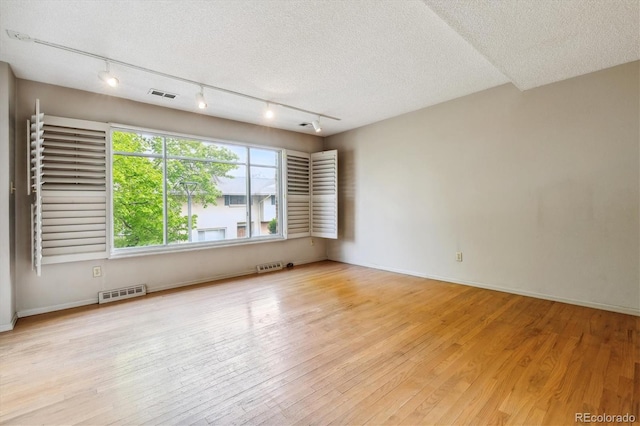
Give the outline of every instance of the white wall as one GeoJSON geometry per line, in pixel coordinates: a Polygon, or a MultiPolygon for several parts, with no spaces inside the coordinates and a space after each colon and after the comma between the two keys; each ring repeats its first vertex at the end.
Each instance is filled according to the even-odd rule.
{"type": "MultiPolygon", "coordinates": [[[[182,284],[252,272],[257,264],[280,260],[295,264],[326,259],[326,246],[324,240],[316,239],[313,246],[308,238],[294,240],[184,252],[177,254],[150,255],[124,259],[82,262],[43,266],[42,277],[38,278],[30,269],[29,222],[29,207],[24,180],[18,180],[18,187],[16,228],[17,232],[16,264],[18,288],[16,309],[21,316],[95,302],[99,291],[143,283],[152,291],[182,284]],[[92,278],[92,267],[100,265],[103,269],[103,278],[92,278]]],[[[17,123],[23,124],[33,111],[36,97],[40,99],[42,109],[46,114],[81,119],[132,125],[155,129],[310,152],[322,150],[322,139],[312,135],[306,135],[159,107],[30,81],[17,80],[17,123]]],[[[18,126],[17,176],[25,175],[25,130],[18,126]]]]}
{"type": "MultiPolygon", "coordinates": [[[[196,203],[192,203],[192,214],[197,217],[192,233],[193,241],[197,241],[198,235],[198,229],[210,229],[221,228],[225,229],[225,239],[236,239],[238,234],[238,223],[247,222],[247,210],[246,205],[235,205],[229,206],[224,204],[224,197],[219,197],[216,205],[209,204],[205,209],[202,204],[196,203]]],[[[252,217],[257,219],[259,225],[259,210],[256,206],[252,205],[252,217]]],[[[188,210],[188,206],[182,205],[182,215],[187,216],[188,210]]]]}
{"type": "Polygon", "coordinates": [[[8,63],[0,62],[0,331],[11,330],[13,326],[16,311],[15,262],[15,254],[12,248],[14,244],[14,225],[15,221],[14,208],[14,197],[10,191],[10,185],[14,178],[15,125],[15,107],[16,79],[8,63]]]}
{"type": "MultiPolygon", "coordinates": [[[[197,241],[197,229],[225,228],[225,239],[233,239],[237,238],[237,222],[246,222],[247,218],[247,214],[246,205],[238,206],[225,206],[223,197],[217,199],[217,206],[209,204],[205,209],[201,204],[195,203],[192,206],[192,214],[197,216],[196,226],[193,228],[192,237],[194,241],[197,241]]],[[[187,207],[183,205],[182,210],[183,215],[187,216],[187,207]]]]}
{"type": "Polygon", "coordinates": [[[339,150],[340,200],[340,239],[329,243],[329,259],[514,292],[619,311],[640,314],[639,221],[640,168],[639,163],[639,63],[635,62],[524,92],[506,85],[326,138],[325,149],[339,150]],[[455,262],[455,252],[463,251],[463,263],[455,262]]]}
{"type": "MultiPolygon", "coordinates": [[[[223,196],[217,199],[217,205],[209,204],[205,209],[202,204],[196,203],[192,203],[192,214],[197,216],[197,220],[192,232],[193,241],[197,241],[197,235],[198,229],[206,229],[225,228],[225,239],[236,239],[238,234],[238,223],[246,223],[247,219],[247,209],[246,205],[225,205],[223,196]]],[[[270,197],[265,200],[263,196],[258,196],[252,195],[251,213],[254,236],[264,235],[268,235],[268,231],[262,229],[264,222],[268,222],[275,218],[277,214],[277,206],[271,204],[270,197]]],[[[189,208],[184,204],[182,207],[182,214],[186,216],[189,208]]]]}

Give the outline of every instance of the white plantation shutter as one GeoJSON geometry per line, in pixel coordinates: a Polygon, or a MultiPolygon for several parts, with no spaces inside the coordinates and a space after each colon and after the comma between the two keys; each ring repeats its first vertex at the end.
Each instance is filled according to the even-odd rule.
{"type": "Polygon", "coordinates": [[[103,258],[107,258],[107,200],[106,175],[107,167],[106,142],[109,129],[108,124],[50,116],[42,117],[42,135],[39,142],[40,150],[32,150],[32,161],[35,165],[33,179],[34,200],[33,229],[34,241],[33,248],[35,270],[39,274],[41,264],[56,263],[103,258]],[[39,167],[40,173],[35,172],[39,167]]]}
{"type": "Polygon", "coordinates": [[[297,238],[310,236],[310,154],[293,151],[285,151],[285,171],[286,181],[285,201],[286,225],[284,228],[286,238],[297,238]]]}
{"type": "Polygon", "coordinates": [[[317,237],[337,239],[337,150],[320,152],[311,154],[311,235],[317,237]]]}
{"type": "Polygon", "coordinates": [[[38,276],[41,276],[42,254],[42,229],[40,225],[42,222],[42,193],[41,189],[42,185],[43,169],[43,125],[44,114],[40,112],[39,101],[37,99],[35,115],[31,116],[31,122],[27,121],[29,140],[28,149],[30,161],[29,162],[29,175],[28,194],[33,193],[33,201],[31,205],[31,232],[32,254],[32,267],[38,276]]]}
{"type": "Polygon", "coordinates": [[[292,151],[285,151],[285,163],[286,189],[285,193],[286,219],[285,233],[286,238],[295,238],[311,236],[327,238],[337,238],[337,150],[311,154],[292,151]]]}

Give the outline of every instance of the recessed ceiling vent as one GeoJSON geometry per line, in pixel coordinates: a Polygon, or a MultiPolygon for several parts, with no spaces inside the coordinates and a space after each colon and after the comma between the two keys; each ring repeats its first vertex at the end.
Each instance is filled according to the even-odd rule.
{"type": "Polygon", "coordinates": [[[148,93],[155,96],[162,97],[160,98],[175,99],[177,96],[177,94],[174,94],[155,89],[150,89],[148,93]]]}

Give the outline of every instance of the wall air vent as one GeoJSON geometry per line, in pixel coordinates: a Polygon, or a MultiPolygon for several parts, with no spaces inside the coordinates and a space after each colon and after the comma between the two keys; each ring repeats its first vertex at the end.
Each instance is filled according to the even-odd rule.
{"type": "Polygon", "coordinates": [[[149,94],[163,98],[171,99],[175,99],[177,96],[177,94],[174,94],[155,89],[150,89],[148,93],[149,94]]]}
{"type": "Polygon", "coordinates": [[[277,262],[273,262],[260,265],[257,265],[257,272],[260,273],[270,272],[278,270],[282,270],[284,266],[282,261],[278,261],[277,262]]]}
{"type": "Polygon", "coordinates": [[[146,295],[146,285],[142,284],[143,285],[138,285],[124,288],[99,292],[99,304],[120,300],[126,299],[139,296],[146,295]]]}

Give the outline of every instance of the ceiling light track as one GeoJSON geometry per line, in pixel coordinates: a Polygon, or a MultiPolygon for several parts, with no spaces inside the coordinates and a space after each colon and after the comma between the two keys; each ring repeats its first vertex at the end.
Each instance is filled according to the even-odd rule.
{"type": "Polygon", "coordinates": [[[264,103],[268,103],[271,106],[277,106],[307,114],[337,121],[342,121],[339,118],[300,108],[294,106],[276,102],[239,92],[181,77],[159,71],[100,55],[56,43],[29,37],[28,35],[9,30],[7,30],[8,37],[22,41],[31,42],[53,48],[104,61],[109,63],[171,79],[191,84],[229,94],[264,103]]]}

